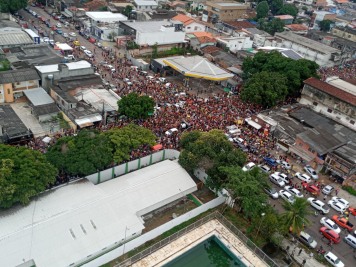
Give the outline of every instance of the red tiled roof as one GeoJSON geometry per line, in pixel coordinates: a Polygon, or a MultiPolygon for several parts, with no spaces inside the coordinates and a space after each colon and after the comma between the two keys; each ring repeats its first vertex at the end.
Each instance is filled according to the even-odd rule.
{"type": "Polygon", "coordinates": [[[291,25],[286,25],[286,27],[287,27],[293,31],[301,31],[308,30],[308,27],[304,25],[300,24],[289,24],[291,25]]]}
{"type": "Polygon", "coordinates": [[[224,21],[224,23],[225,23],[235,28],[235,29],[250,28],[256,28],[256,26],[250,22],[248,21],[224,21]]]}
{"type": "Polygon", "coordinates": [[[211,54],[213,53],[221,50],[221,48],[214,46],[207,46],[201,49],[201,51],[205,54],[211,54]]]}
{"type": "Polygon", "coordinates": [[[193,32],[192,34],[196,35],[194,36],[198,38],[204,36],[212,38],[213,37],[212,33],[208,32],[193,32]]]}
{"type": "Polygon", "coordinates": [[[278,18],[282,20],[289,19],[294,19],[294,17],[290,15],[277,15],[279,16],[274,16],[274,18],[278,18]]]}
{"type": "Polygon", "coordinates": [[[198,40],[200,44],[207,43],[214,43],[217,41],[213,38],[212,38],[205,36],[204,36],[197,37],[198,40]]]}
{"type": "Polygon", "coordinates": [[[336,87],[313,77],[311,77],[304,81],[304,83],[313,87],[328,94],[337,98],[343,101],[352,105],[356,105],[356,96],[343,90],[336,87]]]}
{"type": "Polygon", "coordinates": [[[183,14],[178,14],[178,15],[172,18],[172,20],[179,21],[183,23],[184,25],[185,26],[190,24],[196,21],[192,18],[183,14]]]}

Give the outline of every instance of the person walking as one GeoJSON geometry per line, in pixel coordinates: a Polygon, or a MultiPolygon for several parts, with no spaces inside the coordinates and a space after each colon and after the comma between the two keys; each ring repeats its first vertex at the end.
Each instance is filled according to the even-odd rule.
{"type": "Polygon", "coordinates": [[[301,249],[303,248],[301,248],[298,253],[298,256],[300,256],[303,250],[301,249]]]}

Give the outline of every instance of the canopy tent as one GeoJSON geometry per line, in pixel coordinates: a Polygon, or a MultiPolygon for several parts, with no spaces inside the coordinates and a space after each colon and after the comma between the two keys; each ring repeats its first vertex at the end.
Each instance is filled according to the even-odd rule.
{"type": "Polygon", "coordinates": [[[177,71],[187,77],[191,77],[215,81],[220,81],[227,80],[233,77],[234,75],[225,71],[221,68],[212,63],[206,59],[200,56],[193,56],[191,57],[167,58],[162,60],[164,63],[177,71]]]}
{"type": "Polygon", "coordinates": [[[54,49],[57,50],[68,51],[72,51],[73,49],[72,47],[65,43],[56,43],[54,49]]]}
{"type": "Polygon", "coordinates": [[[246,118],[245,121],[251,126],[258,130],[261,129],[262,126],[254,121],[250,118],[246,118]]]}
{"type": "Polygon", "coordinates": [[[158,151],[164,148],[163,147],[161,144],[157,144],[153,146],[152,147],[153,152],[154,151],[158,151]]]}

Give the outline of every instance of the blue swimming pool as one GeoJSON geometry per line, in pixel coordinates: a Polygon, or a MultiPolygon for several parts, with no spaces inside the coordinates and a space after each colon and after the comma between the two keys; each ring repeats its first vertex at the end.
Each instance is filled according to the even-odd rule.
{"type": "Polygon", "coordinates": [[[217,237],[213,236],[193,247],[193,248],[164,265],[163,267],[224,267],[230,267],[234,266],[247,267],[240,259],[238,259],[217,237]]]}

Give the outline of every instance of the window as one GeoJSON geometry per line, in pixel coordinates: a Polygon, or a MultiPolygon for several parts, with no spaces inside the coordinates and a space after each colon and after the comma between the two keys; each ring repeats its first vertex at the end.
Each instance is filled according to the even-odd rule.
{"type": "Polygon", "coordinates": [[[355,121],[354,120],[350,120],[350,124],[354,125],[355,123],[355,121]]]}
{"type": "Polygon", "coordinates": [[[332,109],[328,108],[327,111],[327,112],[332,113],[332,109]]]}

